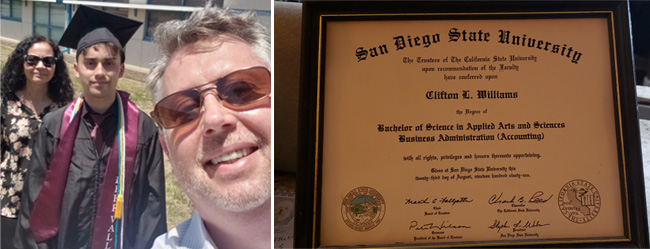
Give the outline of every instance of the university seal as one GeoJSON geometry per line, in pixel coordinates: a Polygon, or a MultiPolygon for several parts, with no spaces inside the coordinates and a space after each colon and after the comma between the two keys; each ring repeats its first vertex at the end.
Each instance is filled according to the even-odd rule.
{"type": "Polygon", "coordinates": [[[600,211],[601,205],[601,200],[599,192],[591,183],[584,180],[576,179],[565,184],[561,189],[558,196],[558,203],[561,213],[569,220],[575,223],[581,224],[586,223],[594,219],[600,211]]]}
{"type": "Polygon", "coordinates": [[[351,228],[357,231],[368,231],[374,229],[382,220],[386,209],[384,200],[381,194],[373,188],[362,186],[352,190],[344,197],[341,208],[342,217],[345,223],[351,228]]]}

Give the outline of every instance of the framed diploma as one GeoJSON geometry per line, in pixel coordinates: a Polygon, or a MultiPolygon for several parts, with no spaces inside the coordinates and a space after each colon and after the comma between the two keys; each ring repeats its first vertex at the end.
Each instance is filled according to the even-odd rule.
{"type": "Polygon", "coordinates": [[[302,166],[298,173],[295,245],[299,247],[527,247],[648,247],[648,226],[632,63],[627,1],[567,2],[398,2],[323,2],[309,1],[304,3],[303,18],[301,109],[302,166]]]}

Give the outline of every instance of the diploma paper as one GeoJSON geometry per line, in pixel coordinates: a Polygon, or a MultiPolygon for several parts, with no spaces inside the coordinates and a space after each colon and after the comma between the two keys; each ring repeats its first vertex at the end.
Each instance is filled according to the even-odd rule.
{"type": "Polygon", "coordinates": [[[322,246],[435,243],[539,243],[586,238],[621,239],[624,235],[624,220],[620,170],[626,166],[619,162],[617,139],[621,134],[616,129],[618,102],[613,67],[607,18],[568,18],[560,19],[334,21],[327,22],[324,39],[323,87],[322,182],[320,241],[322,246]]]}

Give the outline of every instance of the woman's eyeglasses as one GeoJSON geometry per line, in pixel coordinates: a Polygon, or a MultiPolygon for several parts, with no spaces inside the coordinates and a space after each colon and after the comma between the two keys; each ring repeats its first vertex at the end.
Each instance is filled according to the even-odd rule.
{"type": "Polygon", "coordinates": [[[222,105],[232,110],[242,110],[252,108],[256,102],[270,95],[271,89],[271,80],[270,71],[264,67],[252,67],[233,72],[217,80],[186,90],[181,91],[168,95],[157,103],[150,114],[159,125],[167,129],[174,128],[188,123],[200,117],[204,92],[215,89],[218,97],[221,101],[222,105]]]}
{"type": "Polygon", "coordinates": [[[25,55],[24,58],[25,63],[26,63],[30,66],[36,66],[40,60],[41,61],[42,61],[44,66],[49,67],[51,67],[56,64],[57,58],[53,56],[41,57],[43,58],[33,55],[25,55]]]}

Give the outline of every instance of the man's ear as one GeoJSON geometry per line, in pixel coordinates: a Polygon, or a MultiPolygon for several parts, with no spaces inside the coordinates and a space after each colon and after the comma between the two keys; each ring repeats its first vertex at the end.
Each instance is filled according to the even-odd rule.
{"type": "Polygon", "coordinates": [[[164,136],[163,131],[160,131],[158,135],[159,135],[159,140],[162,148],[166,156],[169,158],[169,153],[164,136]]]}
{"type": "Polygon", "coordinates": [[[123,63],[122,62],[119,75],[120,79],[123,75],[125,71],[125,64],[123,63]]]}
{"type": "Polygon", "coordinates": [[[80,76],[78,69],[78,65],[76,61],[73,65],[75,76],[78,77],[80,76]]]}

